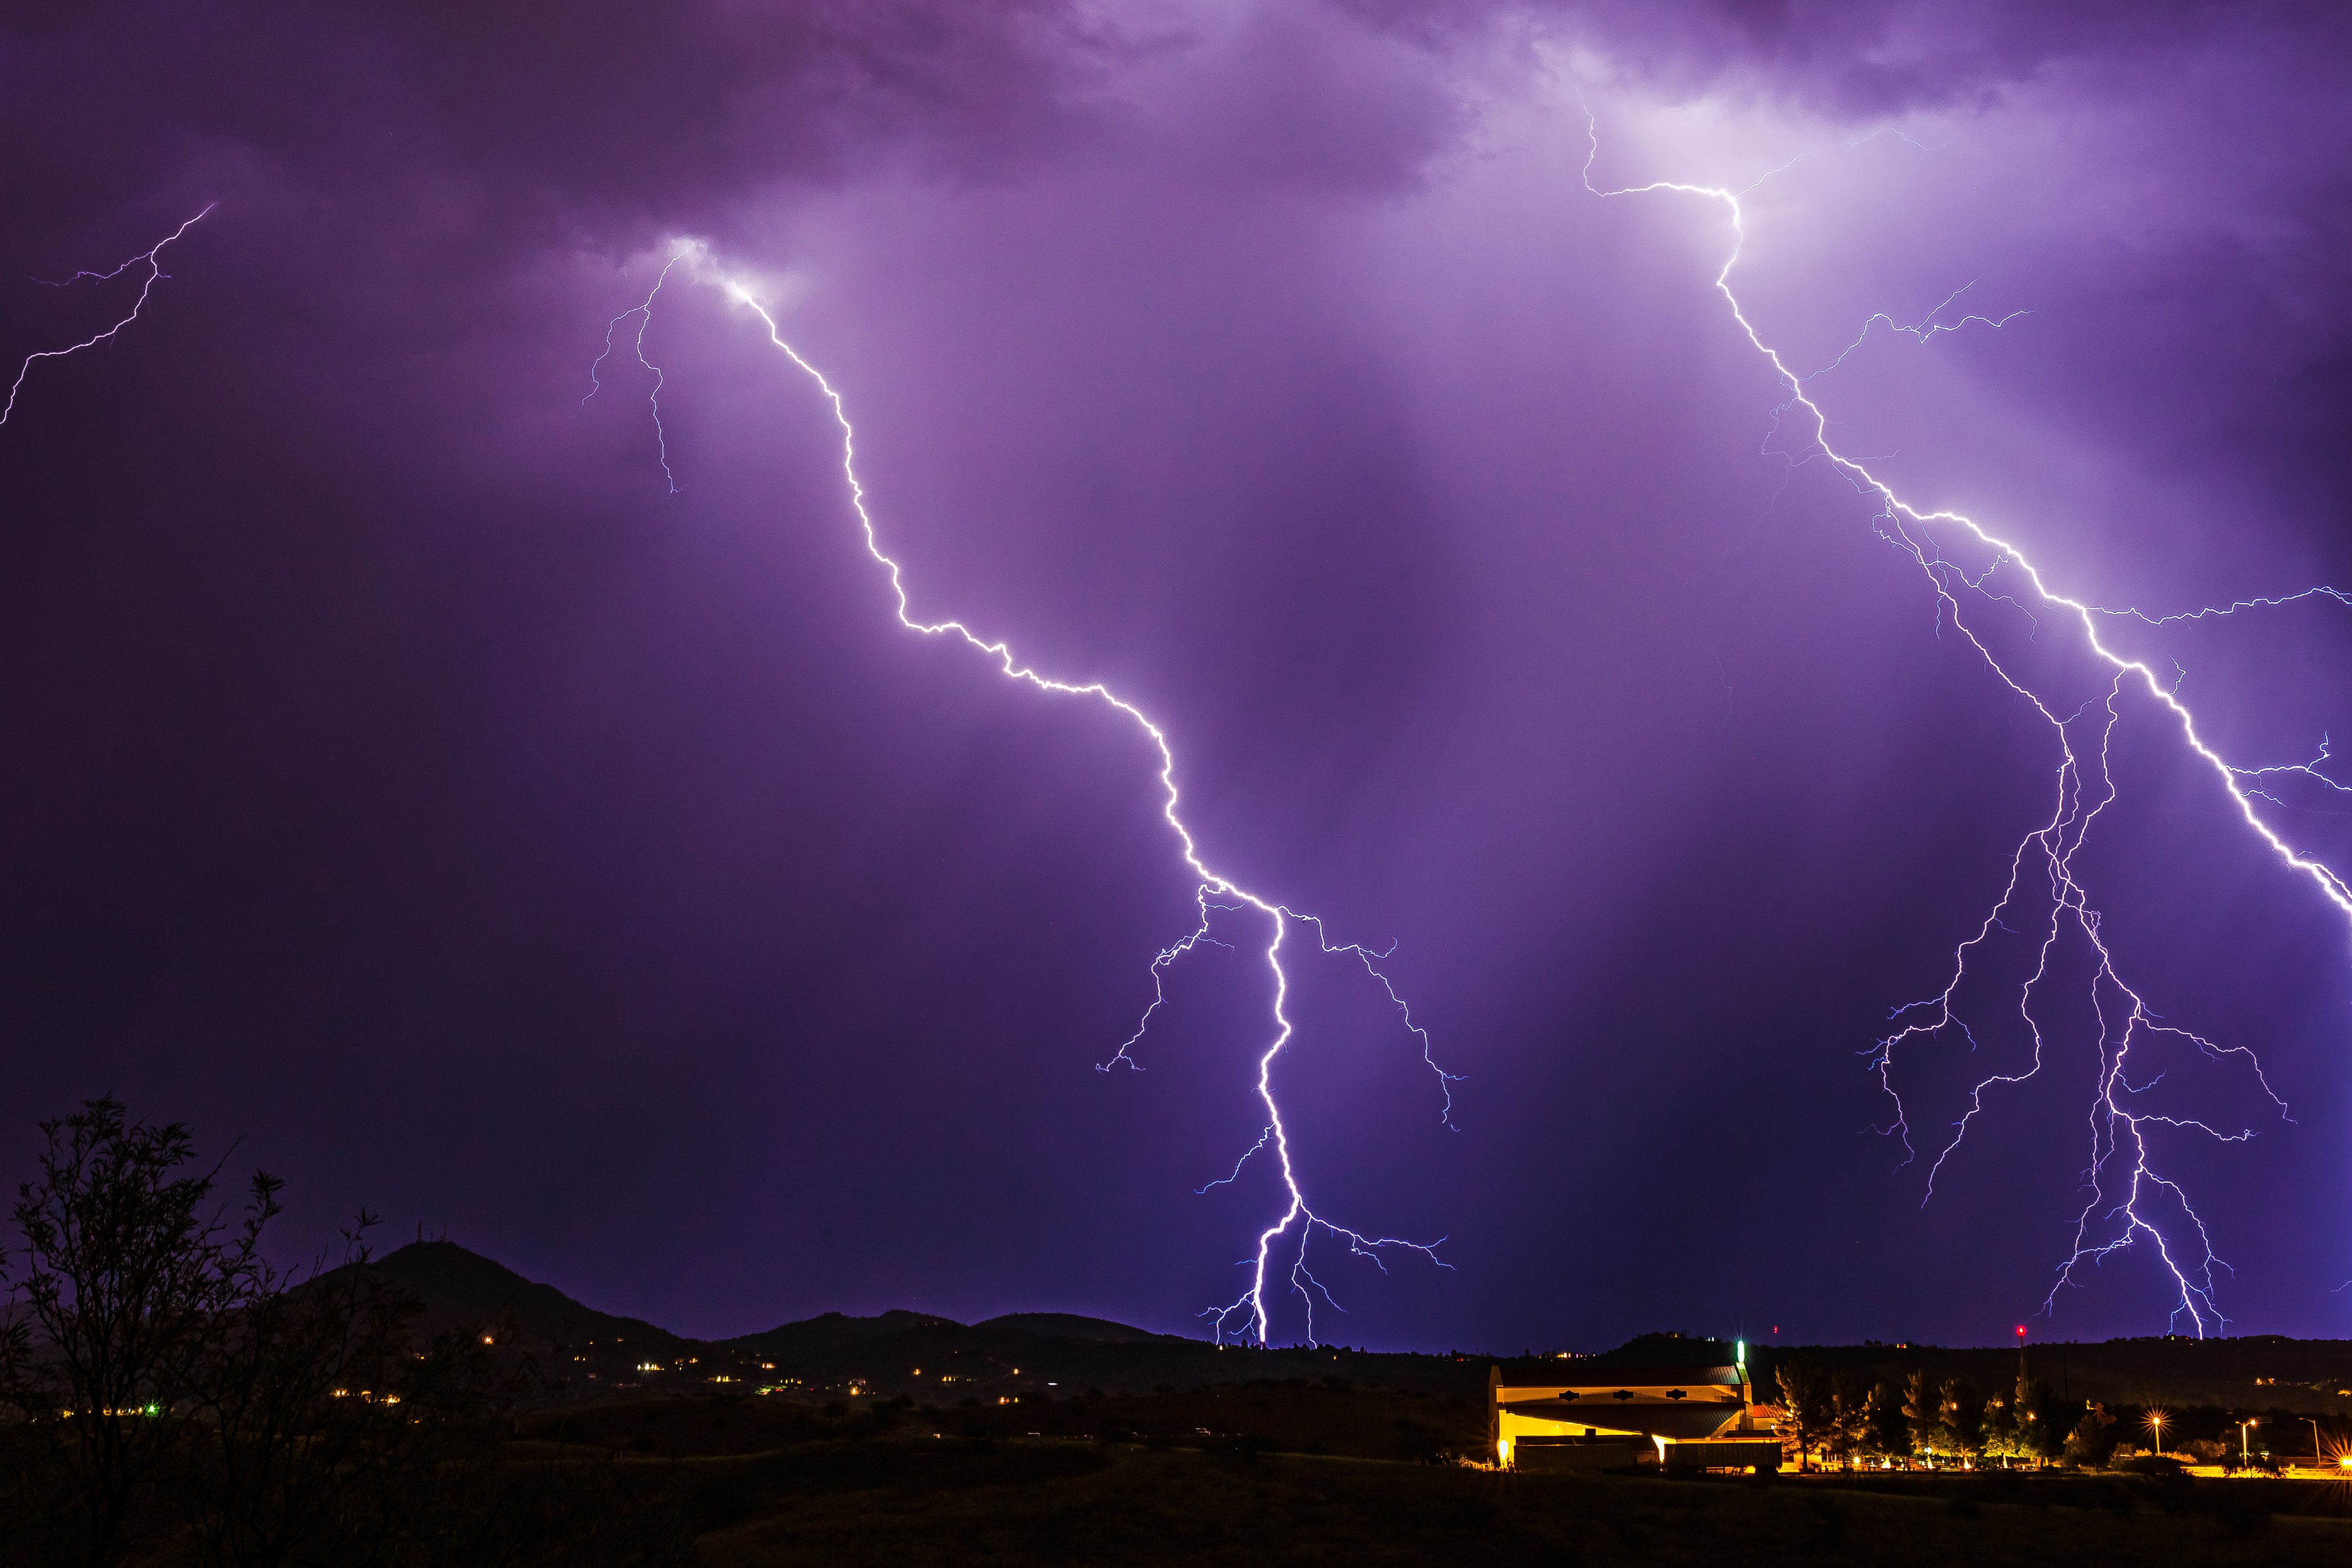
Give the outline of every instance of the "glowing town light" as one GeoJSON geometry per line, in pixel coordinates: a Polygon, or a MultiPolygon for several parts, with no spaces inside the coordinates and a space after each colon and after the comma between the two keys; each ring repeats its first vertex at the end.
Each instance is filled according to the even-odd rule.
{"type": "MultiPolygon", "coordinates": [[[[1293,1159],[1286,1125],[1272,1088],[1271,1071],[1296,1029],[1286,1011],[1289,980],[1282,952],[1292,925],[1310,927],[1321,955],[1352,957],[1381,988],[1440,1088],[1440,1123],[1452,1127],[1450,1085],[1461,1080],[1435,1063],[1432,1040],[1379,963],[1390,955],[1354,943],[1332,943],[1320,916],[1291,909],[1211,867],[1181,813],[1174,751],[1166,732],[1139,708],[1099,682],[1070,682],[1044,674],[1017,658],[1007,639],[989,640],[955,619],[927,621],[913,615],[902,563],[884,550],[856,464],[856,434],[840,392],[781,334],[780,324],[749,285],[737,278],[717,275],[715,280],[729,299],[756,313],[772,345],[813,382],[842,433],[842,476],[869,556],[887,575],[899,624],[924,636],[954,638],[992,660],[1005,677],[1045,693],[1097,700],[1137,727],[1157,755],[1162,817],[1194,882],[1198,925],[1156,956],[1149,966],[1154,992],[1134,1031],[1097,1069],[1141,1069],[1131,1054],[1166,999],[1160,981],[1168,966],[1210,937],[1215,914],[1261,918],[1270,1000],[1268,1041],[1258,1059],[1255,1087],[1265,1117],[1265,1130],[1217,1186],[1234,1179],[1254,1155],[1271,1148],[1287,1203],[1256,1238],[1248,1286],[1234,1302],[1202,1312],[1220,1343],[1229,1334],[1267,1343],[1270,1333],[1268,1272],[1280,1267],[1305,1310],[1307,1343],[1313,1344],[1314,1297],[1330,1295],[1307,1268],[1307,1246],[1318,1230],[1385,1271],[1383,1252],[1408,1249],[1445,1269],[1436,1251],[1446,1238],[1426,1242],[1364,1233],[1339,1224],[1311,1207],[1293,1159]]],[[[641,304],[612,319],[597,367],[611,354],[614,331],[633,315],[639,318],[635,342],[639,362],[656,378],[651,398],[659,396],[662,372],[645,354],[644,340],[657,294],[675,268],[700,279],[715,266],[700,242],[680,240],[641,304]]],[[[666,437],[661,447],[665,476],[677,488],[667,461],[666,437]]],[[[583,403],[601,388],[592,366],[592,386],[583,403]]]]}
{"type": "MultiPolygon", "coordinates": [[[[2107,750],[2127,694],[2140,692],[2174,722],[2182,744],[2210,770],[2243,822],[2285,869],[2302,875],[2337,912],[2352,918],[2352,883],[2319,860],[2296,852],[2263,819],[2254,801],[2273,799],[2250,782],[2277,773],[2295,773],[2340,792],[2351,792],[2315,769],[2328,757],[2324,742],[2314,763],[2250,769],[2230,763],[2209,744],[2171,678],[2111,648],[2099,633],[2102,619],[2130,618],[2156,626],[2323,596],[2352,604],[2352,595],[2329,587],[2160,617],[2106,608],[2056,590],[2020,548],[1969,516],[1951,510],[1923,511],[1904,501],[1884,479],[1830,444],[1830,419],[1799,376],[1750,321],[1730,283],[1748,235],[1740,199],[1788,164],[1739,190],[1665,181],[1602,191],[1591,179],[1599,153],[1597,125],[1589,114],[1585,189],[1602,198],[1674,192],[1719,203],[1730,216],[1731,245],[1712,283],[1750,345],[1770,366],[1787,396],[1773,415],[1775,428],[1794,411],[1814,452],[1879,507],[1873,519],[1882,538],[1911,557],[1928,579],[1939,610],[1999,678],[2050,726],[2059,751],[2053,815],[2019,841],[2005,888],[1980,926],[1955,947],[1950,979],[1937,996],[1895,1009],[1895,1029],[1871,1053],[1909,1161],[1916,1157],[1901,1097],[1890,1080],[1895,1051],[1908,1041],[1953,1030],[1975,1045],[1955,1001],[1972,952],[1999,931],[2032,864],[2050,884],[2051,908],[2035,967],[2017,1000],[2033,1048],[2031,1068],[1983,1077],[1927,1172],[1926,1202],[1933,1198],[1935,1178],[1982,1108],[1986,1091],[2033,1079],[2042,1066],[2043,1028],[2032,1007],[2054,950],[2068,930],[2082,936],[2095,958],[2089,999],[2099,1020],[2101,1067],[2092,1109],[2088,1199],[2077,1218],[2074,1249],[2056,1272],[2044,1312],[2084,1262],[2095,1264],[2144,1239],[2155,1250],[2176,1289],[2173,1321],[2185,1314],[2199,1337],[2225,1323],[2215,1301],[2214,1268],[2223,1266],[2184,1190],[2151,1166],[2146,1133],[2151,1125],[2202,1134],[2223,1143],[2251,1139],[2252,1128],[2227,1133],[2199,1120],[2130,1110],[2128,1096],[2146,1086],[2126,1076],[2126,1059],[2137,1036],[2163,1036],[2197,1048],[2210,1059],[2242,1058],[2273,1106],[2285,1113],[2252,1053],[2158,1021],[2138,991],[2123,981],[2074,866],[2093,822],[2116,797],[2107,750]],[[2112,673],[2101,719],[2063,712],[2006,667],[1966,616],[1962,595],[2015,603],[2022,594],[2075,623],[2084,648],[2112,673]],[[1940,527],[1966,536],[1992,555],[1995,565],[1972,577],[1942,555],[1935,536],[1940,527]],[[2141,1211],[2159,1195],[2178,1202],[2194,1235],[2179,1245],[2141,1211]],[[1985,583],[2004,567],[2023,580],[2019,594],[1996,595],[1985,583]],[[2093,1221],[2123,1223],[2113,1240],[2092,1240],[2093,1221]],[[2119,1195],[2109,1192],[2112,1166],[2128,1166],[2119,1195]],[[2118,1030],[2108,994],[2124,1003],[2118,1030]]],[[[1934,333],[1906,329],[1923,343],[1934,333]]]]}
{"type": "Polygon", "coordinates": [[[148,274],[130,312],[109,328],[83,340],[61,349],[35,351],[26,358],[9,389],[5,403],[0,403],[0,425],[5,425],[13,413],[26,379],[37,361],[64,358],[109,341],[140,317],[155,284],[166,276],[162,270],[161,253],[215,208],[216,203],[210,203],[150,249],[103,273],[82,271],[49,286],[64,287],[80,281],[103,282],[110,279],[143,262],[148,266],[148,274]]]}

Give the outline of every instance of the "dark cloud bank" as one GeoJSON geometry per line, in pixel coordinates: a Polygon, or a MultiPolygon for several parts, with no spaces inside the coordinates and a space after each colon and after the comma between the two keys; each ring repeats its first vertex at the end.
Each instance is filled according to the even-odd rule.
{"type": "MultiPolygon", "coordinates": [[[[1257,1134],[1247,1086],[1265,1007],[1249,951],[1207,947],[1177,967],[1140,1074],[1096,1074],[1150,995],[1146,963],[1191,917],[1142,747],[1099,710],[1011,688],[966,653],[898,632],[845,503],[829,413],[718,291],[680,282],[648,334],[679,494],[667,495],[628,338],[585,406],[588,366],[678,234],[764,280],[789,331],[845,391],[875,508],[925,613],[961,614],[1055,671],[1111,681],[1167,724],[1211,858],[1380,946],[1460,1083],[1450,1133],[1413,1049],[1346,964],[1303,966],[1284,1084],[1318,1205],[1372,1230],[1448,1238],[1449,1271],[1321,1260],[1349,1343],[1590,1343],[1647,1326],[1988,1340],[2039,1306],[2073,1230],[2091,1059],[2062,1040],[2042,1082],[2002,1096],[1923,1210],[1862,1053],[1980,917],[2051,785],[2048,738],[1956,640],[1849,488],[1759,453],[1777,392],[1708,289],[1725,233],[1704,204],[1587,197],[1582,103],[1601,120],[1610,183],[1802,164],[1756,195],[1748,296],[1768,332],[1825,364],[1873,310],[1922,312],[1958,286],[2013,327],[1867,354],[1824,382],[1851,438],[1931,498],[1995,514],[2087,591],[2161,609],[2352,578],[2342,505],[2347,398],[2341,27],[2291,8],[1402,5],[1286,9],[901,5],[74,7],[16,15],[1,53],[0,342],[15,357],[101,324],[121,294],[34,285],[133,254],[209,200],[144,319],[106,350],[41,367],[0,439],[0,1022],[11,1158],[33,1117],[110,1088],[288,1173],[310,1226],[362,1201],[494,1254],[602,1306],[716,1333],[834,1307],[1077,1308],[1170,1328],[1241,1288],[1232,1266],[1270,1209],[1264,1172],[1196,1197],[1257,1134]]],[[[2342,922],[2251,848],[2152,720],[2120,732],[2127,800],[2086,862],[2119,949],[2169,1018],[2262,1051],[2291,1124],[2218,1070],[2192,1087],[2248,1144],[2168,1150],[2237,1271],[2221,1301],[2245,1328],[2341,1333],[2347,967],[2342,922]]],[[[2167,643],[2236,755],[2291,761],[2347,721],[2345,618],[2310,607],[2167,643]]],[[[2061,1297],[2058,1333],[2150,1329],[2165,1300],[2144,1249],[2061,1297]]],[[[1912,1070],[1926,1122],[1948,1120],[1969,1066],[1948,1051],[1912,1070]]]]}

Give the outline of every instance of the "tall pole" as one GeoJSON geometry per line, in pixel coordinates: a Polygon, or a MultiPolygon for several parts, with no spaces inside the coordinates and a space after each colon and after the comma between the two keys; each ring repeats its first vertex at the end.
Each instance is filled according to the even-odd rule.
{"type": "Polygon", "coordinates": [[[2314,1432],[2315,1449],[2314,1454],[2315,1466],[2324,1463],[2321,1448],[2320,1436],[2315,1418],[2306,1417],[2306,1421],[2311,1425],[2314,1432]]]}
{"type": "Polygon", "coordinates": [[[2012,1426],[2021,1434],[2028,1414],[2025,1406],[2027,1392],[2027,1326],[2021,1323],[2015,1328],[2019,1353],[2019,1366],[2016,1383],[2011,1401],[2012,1426]]]}

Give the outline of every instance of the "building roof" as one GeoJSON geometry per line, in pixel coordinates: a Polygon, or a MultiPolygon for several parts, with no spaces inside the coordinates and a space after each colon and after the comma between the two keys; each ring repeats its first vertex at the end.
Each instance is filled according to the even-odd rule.
{"type": "Polygon", "coordinates": [[[1742,1382],[1741,1369],[1735,1365],[1709,1366],[1611,1367],[1571,1362],[1497,1366],[1496,1380],[1504,1388],[1559,1389],[1609,1393],[1619,1389],[1636,1390],[1674,1388],[1737,1390],[1742,1382]]]}

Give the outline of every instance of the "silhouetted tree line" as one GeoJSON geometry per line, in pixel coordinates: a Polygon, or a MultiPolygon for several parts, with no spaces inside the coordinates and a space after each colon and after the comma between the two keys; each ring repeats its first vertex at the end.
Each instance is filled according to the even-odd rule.
{"type": "Polygon", "coordinates": [[[1801,1352],[1782,1359],[1777,1368],[1783,1441],[1801,1464],[1811,1465],[1815,1456],[1840,1466],[1889,1461],[1905,1465],[1969,1462],[2026,1465],[2096,1460],[2107,1452],[2105,1411],[2062,1401],[2045,1382],[2021,1375],[2013,1386],[1987,1396],[1969,1378],[1938,1379],[1921,1370],[1896,1380],[1850,1368],[1832,1375],[1801,1352]]]}
{"type": "Polygon", "coordinates": [[[110,1097],[41,1126],[47,1145],[11,1211],[16,1234],[1,1262],[11,1295],[0,1337],[0,1563],[277,1568],[294,1565],[616,1564],[684,1561],[684,1533],[656,1499],[638,1507],[596,1462],[524,1462],[508,1452],[515,1411],[537,1384],[533,1365],[478,1331],[416,1336],[418,1304],[372,1265],[365,1212],[343,1236],[341,1255],[294,1273],[274,1265],[262,1249],[267,1227],[281,1213],[279,1180],[257,1172],[236,1215],[213,1199],[220,1167],[199,1169],[187,1126],[131,1122],[110,1097]]]}

